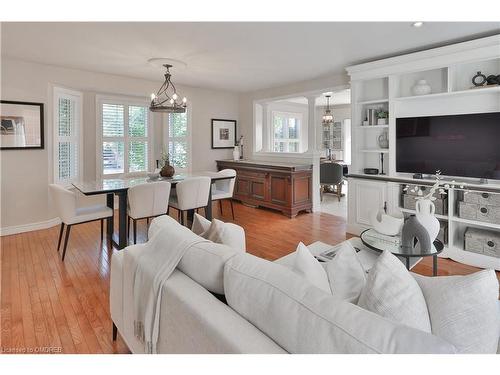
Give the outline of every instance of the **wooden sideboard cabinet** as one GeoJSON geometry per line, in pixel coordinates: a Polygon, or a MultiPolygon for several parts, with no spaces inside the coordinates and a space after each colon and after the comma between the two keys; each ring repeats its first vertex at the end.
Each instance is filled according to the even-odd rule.
{"type": "Polygon", "coordinates": [[[294,217],[301,211],[311,212],[312,208],[312,165],[304,165],[266,162],[246,161],[218,160],[217,165],[218,170],[230,168],[236,170],[237,174],[233,198],[250,205],[255,206],[260,206],[279,210],[284,214],[290,217],[294,217]]]}

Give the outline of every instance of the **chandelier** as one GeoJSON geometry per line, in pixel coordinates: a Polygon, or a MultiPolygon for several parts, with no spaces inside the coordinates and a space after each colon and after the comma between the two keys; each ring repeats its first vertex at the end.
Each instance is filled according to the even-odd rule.
{"type": "Polygon", "coordinates": [[[171,74],[169,69],[173,66],[169,64],[162,64],[166,69],[165,78],[164,82],[156,94],[152,93],[151,98],[150,110],[153,112],[180,113],[185,113],[187,104],[187,100],[185,96],[180,100],[180,95],[177,94],[175,86],[171,80],[171,74]]]}
{"type": "Polygon", "coordinates": [[[333,124],[334,120],[333,114],[332,113],[330,109],[330,102],[329,102],[331,95],[325,95],[327,99],[327,106],[325,112],[322,117],[322,124],[326,126],[326,125],[330,125],[333,124]]]}

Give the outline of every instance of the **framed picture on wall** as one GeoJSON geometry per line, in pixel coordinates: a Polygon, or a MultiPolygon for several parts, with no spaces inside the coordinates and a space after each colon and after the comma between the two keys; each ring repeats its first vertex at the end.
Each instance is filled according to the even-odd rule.
{"type": "Polygon", "coordinates": [[[17,150],[22,149],[44,149],[44,118],[43,103],[24,102],[14,101],[0,100],[0,118],[1,122],[0,133],[0,149],[5,150],[13,149],[17,150]]]}
{"type": "Polygon", "coordinates": [[[216,119],[211,119],[212,133],[212,149],[224,149],[233,148],[236,144],[236,120],[216,119]]]}

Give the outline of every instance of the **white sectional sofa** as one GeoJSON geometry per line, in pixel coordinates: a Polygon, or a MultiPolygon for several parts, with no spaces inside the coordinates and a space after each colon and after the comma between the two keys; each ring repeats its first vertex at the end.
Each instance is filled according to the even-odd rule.
{"type": "MultiPolygon", "coordinates": [[[[158,353],[397,353],[455,353],[455,347],[437,336],[402,325],[397,324],[353,304],[339,300],[315,287],[286,267],[219,244],[204,242],[196,245],[188,251],[163,288],[158,353]]],[[[144,353],[143,345],[133,336],[133,277],[130,273],[124,252],[140,253],[145,245],[133,245],[122,251],[115,251],[112,256],[110,301],[112,319],[132,353],[144,353]]],[[[171,231],[184,230],[186,236],[197,236],[168,217],[159,224],[171,231]]],[[[169,244],[165,242],[165,251],[169,250],[169,244]]]]}

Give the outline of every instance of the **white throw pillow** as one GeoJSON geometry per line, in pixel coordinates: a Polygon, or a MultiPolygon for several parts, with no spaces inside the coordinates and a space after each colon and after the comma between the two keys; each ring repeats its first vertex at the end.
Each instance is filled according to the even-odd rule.
{"type": "Polygon", "coordinates": [[[496,353],[500,334],[500,312],[498,307],[499,287],[498,280],[493,270],[485,270],[465,276],[428,277],[413,274],[421,289],[425,298],[430,318],[433,334],[442,338],[453,344],[460,353],[496,353]]]}
{"type": "Polygon", "coordinates": [[[194,233],[213,242],[223,244],[239,251],[246,251],[245,236],[244,230],[241,226],[231,223],[225,223],[219,220],[215,219],[211,222],[202,216],[195,213],[191,230],[194,233]]]}
{"type": "Polygon", "coordinates": [[[400,260],[388,251],[384,251],[379,257],[373,268],[369,272],[365,286],[362,291],[357,305],[395,322],[419,329],[426,332],[431,332],[431,328],[429,316],[425,299],[419,286],[415,280],[406,269],[400,260]]]}
{"type": "Polygon", "coordinates": [[[306,279],[312,284],[330,294],[331,292],[329,281],[325,270],[318,261],[311,253],[307,247],[302,242],[301,241],[297,247],[292,270],[306,279]]]}
{"type": "Polygon", "coordinates": [[[325,267],[331,290],[334,296],[346,301],[356,304],[363,289],[366,282],[366,274],[357,256],[356,251],[349,241],[344,241],[336,252],[335,257],[330,261],[325,263],[325,267]]]}

